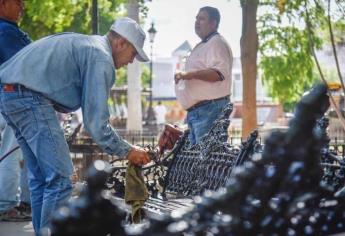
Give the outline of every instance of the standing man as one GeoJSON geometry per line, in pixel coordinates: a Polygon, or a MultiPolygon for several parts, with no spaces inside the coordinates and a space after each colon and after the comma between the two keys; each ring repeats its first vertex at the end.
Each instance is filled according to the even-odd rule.
{"type": "Polygon", "coordinates": [[[162,104],[162,101],[158,101],[158,103],[154,108],[154,110],[158,127],[159,127],[159,132],[163,131],[165,123],[166,123],[166,116],[167,110],[166,106],[162,104]]]}
{"type": "MultiPolygon", "coordinates": [[[[23,163],[21,150],[17,149],[7,156],[7,158],[0,162],[0,221],[26,221],[31,220],[30,211],[30,198],[28,190],[28,182],[26,169],[25,165],[21,167],[20,163],[23,163]],[[21,189],[20,194],[20,203],[18,207],[17,199],[18,189],[19,185],[21,189]]],[[[24,6],[23,0],[0,0],[0,65],[2,64],[24,47],[30,43],[31,41],[26,33],[20,30],[17,24],[23,14],[24,6]]],[[[0,158],[19,146],[12,130],[6,123],[2,117],[0,117],[1,142],[0,153],[0,158]]]]}
{"type": "Polygon", "coordinates": [[[231,83],[232,64],[233,59],[231,50],[224,38],[217,32],[220,19],[220,14],[218,9],[207,6],[200,9],[196,17],[195,26],[195,31],[202,41],[194,47],[186,62],[186,71],[175,73],[175,90],[178,100],[187,112],[187,122],[190,130],[189,139],[192,144],[196,144],[210,129],[213,122],[217,119],[225,105],[229,102],[231,83]]]}
{"type": "Polygon", "coordinates": [[[31,194],[33,225],[37,235],[43,227],[48,227],[53,213],[58,208],[60,204],[68,199],[72,190],[70,178],[73,169],[68,147],[58,120],[55,111],[70,112],[82,108],[84,126],[98,145],[106,152],[127,159],[132,163],[138,165],[143,165],[149,162],[149,155],[144,149],[130,145],[117,134],[110,126],[107,100],[115,79],[115,70],[132,62],[136,58],[141,61],[149,61],[143,49],[146,34],[135,21],[128,18],[122,18],[115,21],[106,36],[92,36],[73,33],[62,33],[46,37],[31,44],[22,50],[0,67],[0,110],[7,122],[13,129],[24,156],[29,172],[29,183],[31,194]]]}

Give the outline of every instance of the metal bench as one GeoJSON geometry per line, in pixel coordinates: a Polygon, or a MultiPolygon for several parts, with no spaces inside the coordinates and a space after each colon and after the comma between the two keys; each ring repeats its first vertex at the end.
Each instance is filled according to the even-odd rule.
{"type": "Polygon", "coordinates": [[[322,135],[323,143],[324,144],[321,150],[321,165],[323,170],[322,183],[330,188],[334,192],[336,192],[336,195],[345,195],[345,161],[344,157],[339,155],[336,149],[330,145],[330,139],[327,132],[327,128],[329,124],[329,119],[325,117],[317,121],[317,127],[322,135]]]}
{"type": "MultiPolygon", "coordinates": [[[[187,209],[193,207],[193,202],[192,197],[201,194],[207,190],[215,190],[224,187],[231,174],[234,167],[242,164],[253,152],[262,150],[257,140],[258,132],[254,131],[246,142],[244,142],[239,147],[231,145],[227,142],[228,136],[229,117],[232,110],[232,104],[228,104],[219,118],[214,123],[208,134],[196,145],[191,145],[188,139],[188,130],[182,135],[171,152],[167,153],[161,160],[157,160],[149,165],[142,168],[142,173],[151,197],[145,203],[144,208],[152,213],[161,214],[168,214],[172,211],[178,209],[187,209]]],[[[117,201],[123,201],[125,189],[125,178],[126,164],[121,161],[116,161],[112,163],[113,169],[113,173],[107,184],[108,188],[112,190],[117,201]]]]}
{"type": "MultiPolygon", "coordinates": [[[[135,225],[126,225],[122,224],[124,213],[112,199],[104,192],[104,184],[111,173],[120,169],[113,166],[111,171],[105,163],[95,163],[89,172],[86,188],[83,195],[73,203],[59,210],[52,221],[52,236],[99,235],[173,236],[188,235],[213,235],[224,236],[235,235],[331,235],[345,232],[345,195],[335,196],[333,190],[322,184],[323,168],[328,167],[325,163],[330,159],[335,158],[321,152],[327,145],[327,139],[316,127],[316,120],[323,115],[329,105],[326,86],[318,86],[305,96],[297,106],[295,115],[287,132],[274,132],[266,141],[264,150],[261,155],[256,156],[239,167],[234,167],[246,160],[246,155],[250,155],[250,150],[255,150],[255,144],[241,150],[231,163],[231,171],[227,172],[230,176],[224,187],[216,191],[208,191],[207,181],[217,182],[187,171],[186,175],[192,176],[190,185],[180,187],[176,190],[188,197],[206,190],[195,201],[195,207],[189,211],[183,211],[178,214],[162,215],[158,216],[148,215],[149,224],[135,225]],[[196,183],[201,183],[196,192],[188,190],[196,183]]],[[[180,147],[175,154],[170,156],[171,161],[167,158],[155,164],[167,163],[166,171],[162,183],[165,187],[166,198],[159,201],[152,198],[152,204],[164,209],[172,199],[168,196],[168,192],[175,193],[169,187],[169,179],[176,174],[171,170],[175,164],[179,175],[180,166],[189,166],[182,161],[177,163],[176,156],[184,149],[180,147]],[[161,202],[160,207],[156,202],[161,202]]],[[[216,173],[223,173],[216,168],[208,167],[216,173]]],[[[199,166],[194,168],[184,168],[188,170],[200,170],[199,166]]],[[[208,156],[199,165],[206,164],[208,156]]],[[[209,154],[215,153],[213,149],[209,154]]]]}

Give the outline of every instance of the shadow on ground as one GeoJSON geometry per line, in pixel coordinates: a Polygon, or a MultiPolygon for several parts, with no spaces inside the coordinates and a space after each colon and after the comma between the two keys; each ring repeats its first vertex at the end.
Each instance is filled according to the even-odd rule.
{"type": "Polygon", "coordinates": [[[31,221],[26,221],[28,222],[0,222],[0,236],[34,236],[34,232],[31,221]]]}

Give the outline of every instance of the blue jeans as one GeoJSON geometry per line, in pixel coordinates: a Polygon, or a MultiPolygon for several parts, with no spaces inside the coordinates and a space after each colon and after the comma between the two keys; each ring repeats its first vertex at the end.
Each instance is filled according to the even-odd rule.
{"type": "MultiPolygon", "coordinates": [[[[26,166],[20,169],[20,162],[22,159],[22,153],[20,149],[17,149],[6,157],[0,164],[0,212],[6,211],[18,205],[18,200],[28,203],[30,202],[29,192],[27,191],[28,187],[27,169],[26,166]],[[19,186],[21,191],[19,200],[18,198],[19,186]]],[[[18,146],[16,139],[12,130],[5,122],[0,114],[0,126],[4,127],[1,133],[1,138],[0,157],[4,156],[18,146]]]]}
{"type": "Polygon", "coordinates": [[[26,89],[20,89],[17,91],[5,92],[1,85],[0,98],[0,110],[8,124],[12,127],[18,142],[22,150],[24,158],[28,168],[29,180],[29,187],[31,195],[31,201],[33,224],[36,235],[39,235],[40,230],[45,227],[49,227],[50,220],[55,210],[70,197],[72,186],[69,176],[72,174],[72,162],[69,153],[68,145],[65,140],[63,132],[59,124],[52,102],[40,94],[26,89]]]}
{"type": "Polygon", "coordinates": [[[229,99],[222,99],[222,100],[210,102],[210,103],[203,105],[187,113],[187,117],[186,119],[190,132],[188,137],[192,145],[193,145],[199,142],[201,138],[209,132],[212,126],[214,121],[219,117],[224,107],[229,103],[229,99]]]}
{"type": "MultiPolygon", "coordinates": [[[[20,201],[23,202],[30,204],[31,201],[30,196],[29,188],[28,183],[28,172],[26,163],[24,160],[24,164],[22,170],[21,168],[20,176],[20,180],[19,185],[20,183],[20,188],[21,192],[20,193],[20,201]]],[[[22,156],[22,153],[21,154],[22,156]]]]}

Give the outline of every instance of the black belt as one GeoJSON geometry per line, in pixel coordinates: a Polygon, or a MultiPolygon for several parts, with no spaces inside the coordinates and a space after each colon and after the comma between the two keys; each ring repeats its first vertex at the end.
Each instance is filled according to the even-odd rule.
{"type": "Polygon", "coordinates": [[[17,91],[15,92],[20,91],[29,90],[26,87],[20,84],[1,84],[1,89],[6,92],[12,92],[17,91]]]}
{"type": "Polygon", "coordinates": [[[195,104],[186,110],[189,112],[190,112],[204,105],[214,102],[223,100],[228,99],[229,101],[229,95],[228,95],[224,97],[223,97],[210,100],[207,100],[201,101],[195,104]]]}

